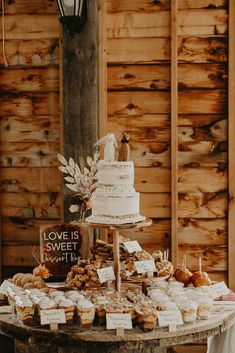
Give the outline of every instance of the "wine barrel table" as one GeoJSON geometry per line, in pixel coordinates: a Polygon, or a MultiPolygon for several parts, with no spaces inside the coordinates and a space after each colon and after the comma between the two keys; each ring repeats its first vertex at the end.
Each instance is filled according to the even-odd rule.
{"type": "Polygon", "coordinates": [[[33,323],[29,325],[23,325],[18,322],[15,314],[10,313],[10,307],[0,307],[0,334],[8,336],[16,340],[16,353],[162,353],[167,351],[167,347],[182,344],[200,341],[214,335],[221,333],[231,327],[235,322],[235,304],[223,303],[215,305],[210,320],[197,320],[195,324],[185,324],[177,327],[177,331],[171,332],[166,328],[162,328],[158,327],[154,330],[149,332],[143,332],[140,328],[136,327],[131,330],[125,330],[123,335],[116,335],[115,330],[107,330],[101,326],[94,326],[90,328],[82,328],[75,324],[63,324],[59,325],[58,330],[51,331],[48,326],[42,326],[38,323],[33,323]]]}

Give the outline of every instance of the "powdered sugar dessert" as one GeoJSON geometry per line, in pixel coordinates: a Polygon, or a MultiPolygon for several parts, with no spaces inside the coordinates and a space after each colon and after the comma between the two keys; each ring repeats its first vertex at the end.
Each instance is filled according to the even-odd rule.
{"type": "Polygon", "coordinates": [[[134,184],[134,165],[133,161],[127,161],[125,162],[100,160],[98,163],[98,180],[97,187],[92,196],[92,215],[86,219],[89,223],[112,224],[123,224],[139,222],[146,218],[139,213],[139,193],[135,191],[134,184]]]}

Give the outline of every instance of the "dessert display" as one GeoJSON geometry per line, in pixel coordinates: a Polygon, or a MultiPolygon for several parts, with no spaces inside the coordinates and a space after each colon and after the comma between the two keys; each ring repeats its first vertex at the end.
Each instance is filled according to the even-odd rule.
{"type": "Polygon", "coordinates": [[[188,286],[190,283],[192,279],[192,273],[187,269],[186,264],[186,256],[184,256],[183,259],[182,267],[175,270],[173,275],[176,280],[183,283],[185,285],[183,286],[188,286]]]}
{"type": "MultiPolygon", "coordinates": [[[[159,280],[155,277],[148,280],[145,295],[141,289],[128,288],[121,294],[111,287],[105,288],[100,286],[92,287],[84,285],[79,289],[64,288],[64,290],[46,287],[40,288],[24,288],[10,281],[6,291],[9,302],[21,323],[28,324],[36,319],[37,323],[41,310],[64,309],[67,324],[74,323],[82,327],[89,327],[93,325],[106,325],[106,313],[130,313],[133,325],[138,326],[144,331],[148,331],[157,329],[157,319],[159,311],[180,311],[184,322],[192,324],[199,320],[205,320],[209,319],[213,308],[213,294],[210,290],[210,286],[201,286],[195,287],[191,284],[185,288],[185,283],[178,281],[174,278],[167,279],[163,278],[159,280]]],[[[81,260],[72,271],[77,275],[85,275],[89,276],[89,270],[94,275],[96,269],[101,267],[101,261],[95,262],[88,260],[81,260]]],[[[13,277],[15,282],[24,285],[23,278],[33,278],[28,274],[18,274],[13,277]]],[[[138,252],[138,259],[148,256],[145,252],[138,252]]],[[[158,262],[164,261],[164,254],[158,253],[158,262]]],[[[157,253],[153,255],[157,257],[157,253]]]]}
{"type": "Polygon", "coordinates": [[[69,288],[79,289],[90,288],[96,288],[101,286],[97,272],[97,269],[101,269],[102,267],[106,267],[103,265],[105,264],[100,261],[93,262],[89,259],[85,260],[86,259],[82,259],[77,262],[77,264],[71,267],[71,271],[68,272],[66,280],[66,284],[67,284],[69,288]]]}
{"type": "Polygon", "coordinates": [[[94,320],[95,314],[95,307],[93,303],[88,299],[84,298],[77,301],[76,306],[77,311],[77,315],[79,319],[80,324],[85,327],[90,326],[92,325],[94,320]]]}
{"type": "Polygon", "coordinates": [[[207,273],[202,271],[201,257],[200,259],[199,257],[199,271],[194,272],[191,279],[194,286],[196,287],[208,285],[211,285],[212,282],[211,281],[208,274],[207,273]]]}
{"type": "Polygon", "coordinates": [[[92,205],[92,213],[86,220],[91,223],[108,224],[121,224],[134,223],[145,220],[144,216],[140,215],[140,206],[139,193],[135,191],[134,184],[134,165],[133,161],[129,161],[129,146],[126,145],[129,143],[129,137],[122,140],[122,148],[120,148],[120,158],[116,159],[116,153],[117,143],[113,133],[109,133],[99,140],[95,145],[105,144],[104,151],[104,160],[99,160],[97,166],[98,170],[97,175],[97,179],[96,189],[91,197],[92,205]],[[125,149],[128,153],[123,153],[125,149]]]}
{"type": "Polygon", "coordinates": [[[27,295],[23,295],[19,296],[19,295],[15,297],[15,306],[18,319],[21,323],[26,323],[31,322],[33,321],[34,313],[34,307],[33,303],[27,295]]]}
{"type": "Polygon", "coordinates": [[[156,267],[157,269],[157,275],[160,277],[170,278],[173,275],[174,271],[172,263],[168,260],[168,250],[163,253],[161,251],[157,251],[152,254],[153,259],[154,257],[156,267]]]}
{"type": "Polygon", "coordinates": [[[92,196],[92,215],[87,218],[87,222],[106,224],[118,224],[133,223],[142,221],[146,218],[139,214],[139,193],[134,190],[134,165],[133,161],[120,162],[116,161],[111,162],[103,160],[98,161],[98,178],[97,187],[92,196]]]}
{"type": "Polygon", "coordinates": [[[12,279],[12,283],[16,285],[25,289],[39,288],[43,288],[47,286],[43,279],[30,273],[18,273],[14,275],[12,279]]]}

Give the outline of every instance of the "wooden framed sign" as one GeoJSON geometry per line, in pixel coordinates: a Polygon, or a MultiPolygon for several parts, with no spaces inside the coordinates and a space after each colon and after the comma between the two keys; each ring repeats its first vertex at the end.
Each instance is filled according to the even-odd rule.
{"type": "Polygon", "coordinates": [[[53,276],[66,276],[71,267],[76,264],[80,256],[80,251],[82,240],[80,229],[78,226],[64,223],[65,224],[60,224],[40,227],[40,260],[46,267],[53,276]]]}

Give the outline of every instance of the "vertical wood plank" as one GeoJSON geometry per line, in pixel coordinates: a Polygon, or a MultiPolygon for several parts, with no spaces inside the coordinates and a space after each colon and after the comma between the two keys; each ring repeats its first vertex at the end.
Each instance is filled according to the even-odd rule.
{"type": "Polygon", "coordinates": [[[229,68],[228,91],[228,131],[229,151],[228,155],[229,177],[229,194],[228,219],[228,271],[229,287],[235,291],[235,263],[234,259],[235,247],[235,223],[234,219],[235,211],[235,177],[234,179],[235,171],[235,1],[230,0],[229,3],[229,60],[228,64],[229,68]]]}
{"type": "Polygon", "coordinates": [[[177,22],[178,0],[171,0],[171,247],[172,261],[175,267],[177,266],[178,260],[178,49],[177,26],[177,22]]]}
{"type": "Polygon", "coordinates": [[[99,135],[100,137],[105,135],[107,131],[106,132],[107,118],[107,0],[99,0],[99,135]]]}
{"type": "Polygon", "coordinates": [[[121,286],[120,267],[120,255],[119,242],[120,244],[119,230],[118,228],[114,228],[113,231],[113,241],[114,249],[113,247],[114,257],[114,269],[116,280],[116,290],[120,293],[121,286]]]}
{"type": "MultiPolygon", "coordinates": [[[[71,157],[78,162],[81,157],[85,160],[88,155],[92,156],[94,152],[94,144],[98,138],[98,117],[99,113],[98,106],[98,2],[94,1],[87,1],[87,20],[85,24],[78,33],[72,33],[63,25],[62,30],[63,60],[62,58],[63,74],[63,138],[64,144],[63,149],[66,159],[71,157]]],[[[73,220],[72,214],[68,211],[71,198],[71,193],[64,189],[64,217],[66,222],[73,220]]]]}

